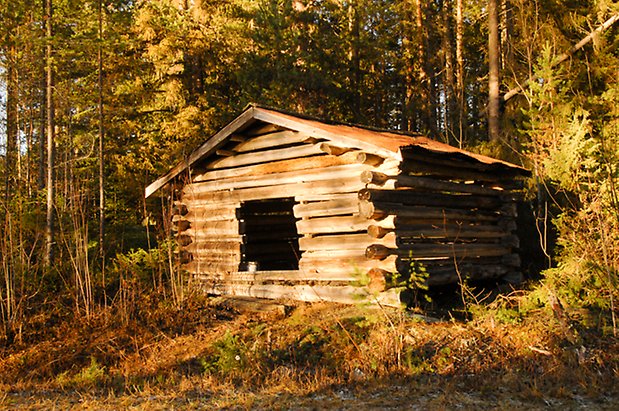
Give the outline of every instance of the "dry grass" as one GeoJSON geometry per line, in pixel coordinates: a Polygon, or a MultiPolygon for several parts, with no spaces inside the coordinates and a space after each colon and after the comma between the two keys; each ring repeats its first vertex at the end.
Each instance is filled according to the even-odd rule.
{"type": "Polygon", "coordinates": [[[428,323],[400,311],[326,304],[299,304],[286,314],[239,313],[213,301],[191,301],[181,312],[155,300],[150,300],[125,324],[112,309],[88,321],[72,321],[71,317],[42,313],[29,324],[22,342],[0,350],[0,406],[4,408],[47,409],[217,409],[221,408],[294,409],[382,409],[405,404],[423,409],[465,408],[530,409],[552,407],[612,409],[618,398],[616,385],[619,375],[619,341],[586,329],[578,329],[578,344],[570,343],[551,316],[541,309],[516,322],[501,322],[498,315],[487,314],[469,322],[443,321],[428,323]],[[37,337],[27,338],[30,329],[37,337]]]}

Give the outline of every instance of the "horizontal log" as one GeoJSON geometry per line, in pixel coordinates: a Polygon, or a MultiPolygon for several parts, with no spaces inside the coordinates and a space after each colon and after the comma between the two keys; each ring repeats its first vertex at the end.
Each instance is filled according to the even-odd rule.
{"type": "Polygon", "coordinates": [[[238,233],[228,234],[209,233],[202,230],[196,230],[191,228],[182,233],[182,235],[188,235],[192,237],[196,241],[228,241],[239,242],[243,241],[243,236],[238,233]]]}
{"type": "Polygon", "coordinates": [[[245,271],[232,274],[231,281],[239,281],[252,282],[255,284],[263,284],[269,282],[304,283],[320,281],[339,282],[350,282],[357,279],[348,272],[342,271],[338,272],[320,273],[307,272],[302,270],[284,270],[280,271],[259,271],[252,273],[245,271]]]}
{"type": "Polygon", "coordinates": [[[367,231],[370,236],[376,238],[380,238],[389,233],[394,232],[398,237],[421,238],[445,238],[454,239],[501,238],[510,235],[499,227],[492,225],[469,225],[445,224],[442,226],[434,225],[420,224],[418,225],[398,225],[394,228],[387,228],[375,225],[369,226],[367,231]]]}
{"type": "Polygon", "coordinates": [[[338,233],[353,232],[366,231],[371,220],[368,220],[357,215],[351,216],[341,216],[314,218],[296,221],[297,231],[301,234],[319,234],[338,233]]]}
{"type": "Polygon", "coordinates": [[[269,123],[256,123],[258,124],[253,126],[249,129],[244,131],[242,135],[250,137],[254,137],[281,131],[286,130],[285,128],[278,125],[273,124],[269,123]]]}
{"type": "Polygon", "coordinates": [[[289,299],[310,302],[333,302],[349,304],[357,304],[364,298],[368,297],[367,292],[363,288],[351,286],[342,286],[302,285],[290,286],[275,284],[246,285],[226,284],[221,284],[209,292],[224,294],[244,296],[257,298],[280,299],[289,299]]]}
{"type": "Polygon", "coordinates": [[[387,247],[396,247],[396,237],[393,233],[386,236],[379,240],[371,237],[364,233],[362,234],[334,235],[327,235],[312,237],[303,237],[299,239],[299,246],[301,250],[311,251],[326,250],[341,250],[346,249],[357,250],[365,248],[372,244],[376,244],[378,242],[387,247]]]}
{"type": "Polygon", "coordinates": [[[220,274],[238,272],[239,263],[235,263],[231,262],[230,263],[213,261],[203,260],[198,261],[193,261],[182,266],[182,269],[192,274],[209,273],[209,272],[214,273],[220,274]]]}
{"type": "Polygon", "coordinates": [[[494,210],[501,206],[500,200],[494,197],[489,196],[471,195],[457,195],[429,193],[421,193],[417,191],[405,189],[397,190],[386,190],[364,189],[359,191],[359,199],[363,201],[397,203],[410,205],[440,207],[461,208],[467,209],[480,208],[490,210],[494,210]]]}
{"type": "Polygon", "coordinates": [[[203,201],[196,199],[189,197],[191,196],[186,196],[182,198],[182,202],[187,208],[189,212],[200,213],[204,213],[211,212],[215,213],[221,210],[233,210],[241,206],[239,202],[219,202],[215,203],[208,201],[203,201]]]}
{"type": "Polygon", "coordinates": [[[174,222],[178,221],[185,220],[192,222],[207,222],[211,221],[213,222],[227,220],[231,220],[236,219],[238,214],[237,209],[231,208],[228,209],[224,208],[211,211],[211,210],[206,211],[198,209],[192,208],[192,211],[182,216],[178,215],[173,216],[172,221],[174,222]]]}
{"type": "Polygon", "coordinates": [[[359,175],[369,167],[361,164],[349,164],[343,165],[317,168],[310,170],[302,170],[277,173],[260,176],[250,176],[222,179],[198,183],[198,192],[214,191],[255,187],[261,187],[285,184],[298,183],[343,178],[355,175],[359,175]]]}
{"type": "Polygon", "coordinates": [[[192,243],[197,249],[204,250],[211,250],[215,251],[219,253],[240,253],[241,249],[241,241],[223,241],[218,239],[206,241],[202,240],[196,240],[191,236],[182,235],[184,236],[179,236],[178,241],[181,246],[186,246],[192,243]],[[189,236],[189,239],[184,238],[189,236]]]}
{"type": "Polygon", "coordinates": [[[194,264],[194,267],[200,266],[204,270],[211,269],[208,267],[216,267],[219,269],[226,268],[223,272],[230,271],[236,271],[242,261],[240,256],[226,255],[200,254],[193,254],[191,262],[188,264],[194,264]]]}
{"type": "Polygon", "coordinates": [[[293,207],[294,214],[296,218],[311,217],[318,217],[335,216],[347,214],[353,214],[358,213],[358,204],[357,193],[347,195],[342,198],[337,198],[332,200],[312,202],[307,203],[297,204],[293,207]]]}
{"type": "MultiPolygon", "coordinates": [[[[432,287],[442,285],[459,283],[462,280],[483,280],[500,278],[512,272],[508,267],[500,266],[488,266],[466,267],[450,267],[439,269],[431,269],[426,272],[428,276],[424,282],[426,286],[432,287]]],[[[370,283],[368,287],[372,292],[380,292],[395,287],[407,286],[405,277],[394,277],[393,273],[388,271],[377,269],[368,271],[370,283]]]]}
{"type": "Polygon", "coordinates": [[[382,157],[377,155],[364,152],[359,152],[357,155],[357,162],[363,164],[365,164],[373,166],[380,166],[385,160],[386,159],[382,157]]]}
{"type": "MultiPolygon", "coordinates": [[[[190,225],[192,229],[196,231],[200,231],[207,235],[222,234],[228,234],[239,235],[239,224],[238,220],[222,220],[220,221],[192,221],[190,225]]],[[[178,221],[178,227],[185,222],[183,221],[178,221]]]]}
{"type": "Polygon", "coordinates": [[[457,258],[471,256],[502,256],[510,253],[510,249],[504,246],[488,244],[423,244],[399,245],[399,248],[387,247],[381,244],[375,244],[368,246],[365,254],[367,258],[381,260],[391,255],[396,255],[404,257],[410,257],[414,256],[418,258],[437,257],[452,257],[457,258]]]}
{"type": "Polygon", "coordinates": [[[281,146],[297,144],[313,140],[311,137],[305,134],[289,130],[285,130],[247,139],[234,147],[233,151],[241,153],[264,149],[281,146]]]}
{"type": "Polygon", "coordinates": [[[405,159],[400,166],[401,173],[405,175],[421,176],[431,178],[441,178],[456,181],[471,181],[480,182],[486,184],[492,184],[501,187],[505,184],[511,183],[512,179],[503,179],[490,173],[486,173],[478,171],[443,166],[405,159]]]}
{"type": "Polygon", "coordinates": [[[513,267],[517,267],[519,262],[519,256],[516,254],[507,254],[500,256],[469,256],[454,258],[453,256],[433,257],[399,256],[396,261],[398,272],[405,273],[412,262],[416,265],[420,264],[429,268],[438,268],[451,267],[455,264],[462,265],[480,266],[485,265],[496,265],[513,267]]]}
{"type": "Polygon", "coordinates": [[[370,260],[364,257],[345,259],[318,259],[302,257],[299,263],[299,269],[311,272],[318,272],[323,273],[347,271],[358,275],[364,273],[373,268],[378,268],[393,272],[397,272],[397,256],[391,256],[382,261],[376,260],[370,260]]]}
{"type": "Polygon", "coordinates": [[[268,150],[256,152],[252,152],[230,156],[212,161],[206,165],[206,169],[211,170],[236,167],[284,160],[328,154],[337,156],[351,150],[336,147],[326,143],[317,143],[313,144],[304,144],[292,147],[268,150]]]}
{"type": "Polygon", "coordinates": [[[276,161],[262,164],[220,170],[210,171],[195,175],[192,181],[197,182],[252,176],[261,176],[278,173],[302,170],[309,170],[351,164],[359,164],[357,160],[357,152],[350,152],[339,156],[332,156],[328,155],[322,156],[317,156],[287,160],[276,161]]]}
{"type": "Polygon", "coordinates": [[[505,178],[512,178],[530,174],[525,170],[517,168],[513,168],[501,163],[484,163],[461,153],[436,153],[422,147],[416,146],[411,146],[400,151],[404,160],[412,160],[416,162],[421,162],[433,165],[450,167],[452,168],[478,171],[491,174],[505,178]]]}
{"type": "Polygon", "coordinates": [[[295,196],[295,200],[299,203],[304,204],[310,202],[317,202],[337,200],[348,200],[358,202],[358,192],[346,192],[342,193],[324,193],[320,194],[306,193],[295,196]]]}
{"type": "Polygon", "coordinates": [[[214,202],[221,201],[246,201],[278,198],[293,197],[311,193],[320,194],[331,194],[353,192],[358,191],[363,188],[363,183],[360,182],[358,177],[340,178],[339,179],[309,182],[305,183],[289,184],[274,186],[242,189],[230,191],[212,192],[200,193],[198,188],[193,184],[185,186],[184,191],[187,195],[194,195],[198,198],[214,202]]]}
{"type": "Polygon", "coordinates": [[[365,250],[363,249],[356,250],[344,249],[337,249],[335,250],[326,250],[308,251],[304,251],[301,255],[301,259],[305,258],[310,259],[334,259],[336,258],[346,260],[360,258],[365,258],[365,250]]]}
{"type": "Polygon", "coordinates": [[[472,211],[449,208],[437,207],[415,206],[406,205],[395,203],[374,203],[369,201],[359,200],[359,215],[365,218],[379,220],[391,215],[395,215],[399,218],[436,219],[463,221],[495,222],[499,220],[500,216],[498,213],[479,211],[472,211]]]}
{"type": "Polygon", "coordinates": [[[239,154],[234,151],[228,150],[219,149],[215,151],[215,154],[219,156],[228,157],[233,156],[237,154],[239,154]]]}
{"type": "Polygon", "coordinates": [[[468,184],[461,182],[453,182],[423,177],[411,176],[403,175],[391,176],[375,171],[367,170],[362,172],[361,177],[362,182],[368,184],[383,185],[390,180],[394,181],[395,188],[414,188],[440,192],[463,193],[476,194],[490,196],[498,196],[507,193],[503,190],[486,187],[475,184],[468,184]]]}
{"type": "Polygon", "coordinates": [[[247,141],[250,137],[245,135],[234,133],[229,136],[229,140],[233,142],[243,142],[247,141]]]}

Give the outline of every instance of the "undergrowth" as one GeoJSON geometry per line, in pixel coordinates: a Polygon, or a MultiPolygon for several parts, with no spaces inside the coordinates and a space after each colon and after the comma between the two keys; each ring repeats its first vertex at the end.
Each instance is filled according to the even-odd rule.
{"type": "Polygon", "coordinates": [[[560,395],[577,391],[583,394],[598,395],[611,389],[619,374],[619,341],[586,324],[582,312],[563,312],[569,323],[563,325],[542,297],[530,292],[517,292],[496,298],[491,303],[471,304],[472,321],[462,322],[451,319],[426,322],[407,312],[376,307],[323,304],[298,304],[287,314],[241,313],[219,301],[196,296],[188,298],[180,310],[152,292],[141,295],[130,319],[112,308],[86,321],[73,321],[68,310],[42,309],[31,328],[45,327],[36,340],[25,340],[0,349],[0,386],[4,391],[32,389],[111,393],[149,393],[170,390],[177,392],[240,390],[244,392],[286,392],[302,395],[347,384],[362,384],[393,379],[461,381],[475,390],[510,390],[534,397],[538,391],[560,395]]]}

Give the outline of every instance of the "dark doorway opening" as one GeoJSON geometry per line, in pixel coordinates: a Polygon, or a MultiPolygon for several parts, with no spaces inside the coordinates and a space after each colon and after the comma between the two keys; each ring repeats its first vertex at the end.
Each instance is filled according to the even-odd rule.
{"type": "Polygon", "coordinates": [[[247,271],[298,270],[298,261],[300,257],[299,246],[299,235],[296,228],[296,220],[293,213],[294,198],[280,198],[267,200],[250,201],[242,203],[240,209],[240,232],[243,236],[242,260],[240,270],[247,271]]]}

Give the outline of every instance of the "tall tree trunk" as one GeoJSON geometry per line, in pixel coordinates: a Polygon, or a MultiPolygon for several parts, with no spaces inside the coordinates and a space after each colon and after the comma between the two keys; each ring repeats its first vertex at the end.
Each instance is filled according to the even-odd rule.
{"type": "Polygon", "coordinates": [[[46,121],[47,159],[47,185],[46,219],[45,246],[45,264],[49,269],[53,261],[54,229],[54,199],[55,195],[54,174],[54,156],[55,152],[54,147],[55,140],[54,135],[54,110],[53,89],[54,85],[52,61],[52,51],[53,22],[52,18],[53,6],[52,0],[45,0],[46,38],[46,51],[45,55],[46,67],[46,112],[47,116],[46,121]]]}
{"type": "MultiPolygon", "coordinates": [[[[41,67],[42,69],[40,84],[41,99],[40,104],[40,118],[39,141],[38,149],[39,153],[38,172],[37,186],[39,191],[44,189],[46,180],[45,164],[46,150],[46,107],[47,103],[46,86],[46,63],[45,58],[47,51],[47,47],[44,45],[40,51],[43,63],[41,67]]],[[[42,28],[41,35],[44,39],[47,35],[46,0],[42,0],[42,28]]]]}
{"type": "Polygon", "coordinates": [[[488,26],[489,30],[488,47],[489,69],[489,92],[488,115],[488,131],[489,141],[500,141],[500,127],[499,123],[500,109],[500,98],[499,89],[500,79],[499,75],[500,71],[500,57],[499,26],[498,0],[488,0],[488,26]]]}
{"type": "Polygon", "coordinates": [[[358,7],[357,3],[354,1],[349,3],[348,10],[348,27],[351,38],[351,42],[349,52],[349,73],[351,88],[353,95],[352,107],[353,113],[353,122],[361,122],[361,85],[360,56],[359,54],[360,40],[359,14],[357,9],[358,7]]]}
{"type": "Polygon", "coordinates": [[[101,266],[103,289],[105,289],[105,257],[104,240],[105,218],[104,209],[105,205],[104,180],[104,113],[103,90],[103,73],[102,52],[103,30],[102,0],[98,0],[98,37],[99,41],[97,58],[98,60],[98,97],[99,125],[98,129],[99,139],[99,225],[99,252],[101,260],[101,266]]]}
{"type": "Polygon", "coordinates": [[[8,207],[9,201],[15,187],[15,182],[17,179],[17,169],[16,169],[18,153],[18,73],[16,65],[17,63],[17,53],[15,44],[10,44],[8,48],[8,54],[6,70],[7,78],[6,82],[7,86],[6,103],[6,160],[5,179],[6,189],[5,196],[6,206],[8,207]]]}
{"type": "Polygon", "coordinates": [[[444,64],[443,81],[444,105],[442,109],[443,121],[443,125],[446,141],[449,142],[451,136],[455,135],[454,130],[455,95],[453,53],[451,13],[451,2],[448,0],[444,0],[442,6],[441,15],[443,23],[442,39],[441,39],[444,64]]]}
{"type": "Polygon", "coordinates": [[[464,135],[465,105],[464,94],[465,96],[464,83],[464,67],[463,44],[463,0],[457,0],[456,7],[456,79],[457,115],[458,126],[457,134],[459,146],[461,149],[463,145],[464,135]]]}
{"type": "Polygon", "coordinates": [[[422,0],[415,0],[415,22],[418,48],[417,50],[418,72],[418,81],[420,88],[420,95],[419,97],[420,105],[419,109],[422,122],[426,130],[435,130],[434,116],[432,114],[433,108],[430,102],[430,94],[431,87],[430,80],[427,69],[426,42],[427,38],[424,25],[425,15],[422,4],[422,0]]]}
{"type": "Polygon", "coordinates": [[[402,130],[409,131],[415,129],[414,104],[414,94],[415,90],[414,86],[415,80],[414,57],[415,55],[414,44],[414,34],[412,28],[413,27],[414,15],[409,10],[410,3],[405,1],[403,11],[404,15],[402,44],[403,48],[404,77],[403,98],[402,104],[401,125],[402,130]]]}

